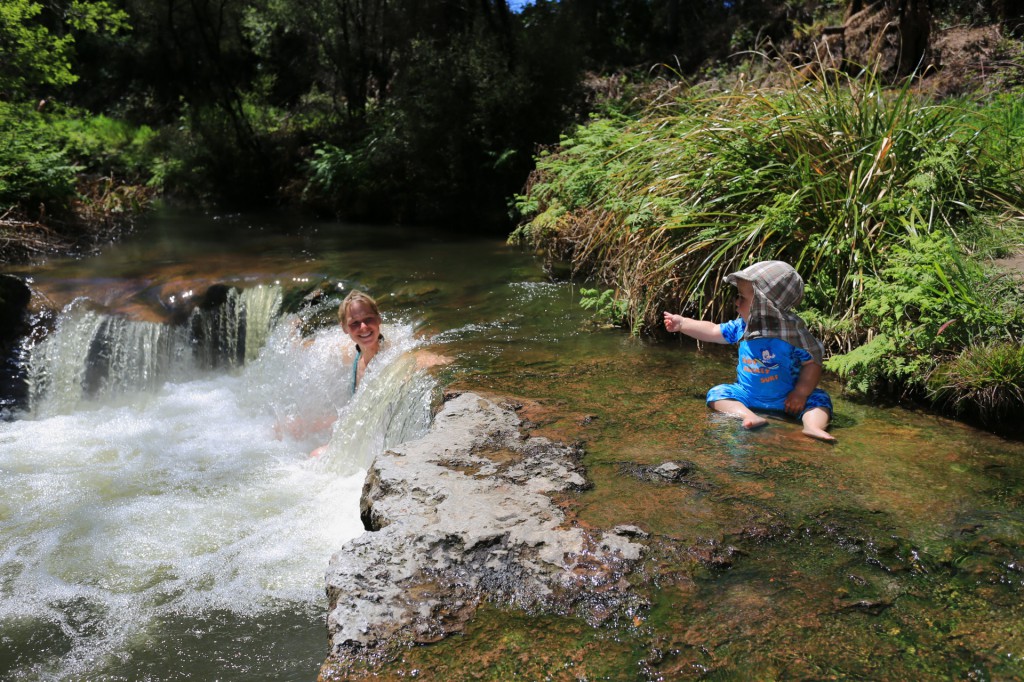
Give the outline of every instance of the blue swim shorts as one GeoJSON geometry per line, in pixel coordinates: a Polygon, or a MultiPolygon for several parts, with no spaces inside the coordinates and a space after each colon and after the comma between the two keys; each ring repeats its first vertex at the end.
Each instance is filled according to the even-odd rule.
{"type": "MultiPolygon", "coordinates": [[[[784,398],[776,400],[765,400],[753,395],[738,383],[718,385],[710,389],[707,394],[706,400],[707,404],[720,400],[732,400],[737,401],[751,409],[784,412],[785,402],[784,398]]],[[[831,416],[833,408],[830,396],[823,389],[817,388],[808,397],[804,409],[797,417],[802,417],[805,412],[813,408],[820,407],[826,409],[831,416]]]]}

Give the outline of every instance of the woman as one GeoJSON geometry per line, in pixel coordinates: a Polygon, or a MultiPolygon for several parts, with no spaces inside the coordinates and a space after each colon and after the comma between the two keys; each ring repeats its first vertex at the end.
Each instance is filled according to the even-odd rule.
{"type": "Polygon", "coordinates": [[[380,333],[381,318],[378,306],[374,299],[361,291],[353,290],[345,298],[339,308],[339,323],[343,329],[355,343],[356,355],[353,365],[352,384],[353,394],[364,375],[367,366],[380,350],[383,337],[380,333]]]}
{"type": "MultiPolygon", "coordinates": [[[[381,318],[378,306],[374,299],[361,291],[353,290],[345,298],[339,307],[338,314],[339,324],[355,344],[356,354],[353,362],[351,381],[353,396],[362,381],[368,366],[382,349],[384,338],[380,332],[381,318]]],[[[410,367],[415,371],[450,362],[450,359],[424,350],[417,350],[412,352],[416,363],[410,367]]],[[[327,444],[318,448],[311,453],[311,457],[318,457],[326,450],[327,444]]]]}

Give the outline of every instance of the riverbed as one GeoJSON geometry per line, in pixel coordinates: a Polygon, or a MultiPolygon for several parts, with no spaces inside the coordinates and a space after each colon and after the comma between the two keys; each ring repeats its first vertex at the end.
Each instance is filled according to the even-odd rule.
{"type": "MultiPolygon", "coordinates": [[[[53,308],[79,324],[92,313],[166,327],[183,300],[223,283],[244,291],[279,286],[283,305],[238,361],[174,368],[140,388],[97,382],[92,391],[37,406],[0,425],[0,626],[0,677],[48,680],[313,680],[328,652],[323,578],[329,555],[363,530],[357,504],[367,457],[396,432],[348,442],[344,433],[281,431],[288,419],[321,408],[361,425],[372,416],[335,377],[336,348],[345,342],[326,316],[296,317],[296,297],[319,286],[334,294],[359,287],[379,299],[390,336],[402,350],[426,349],[453,360],[407,383],[425,408],[444,391],[479,390],[518,400],[533,433],[582,446],[590,489],[558,500],[573,524],[597,529],[632,524],[649,533],[647,558],[624,579],[647,606],[593,623],[572,614],[524,613],[508,603],[486,603],[461,635],[353,667],[381,678],[522,679],[1005,679],[1024,676],[1021,588],[1024,581],[1024,447],[933,415],[858,400],[825,378],[836,405],[835,446],[810,440],[785,419],[752,433],[705,409],[703,393],[735,372],[730,348],[702,348],[689,341],[655,342],[594,324],[579,304],[578,284],[549,281],[536,259],[494,238],[467,238],[441,230],[333,224],[284,215],[217,215],[164,211],[94,258],[52,261],[20,271],[53,308]],[[310,462],[308,452],[326,437],[345,444],[337,462],[310,462]],[[647,475],[664,462],[675,462],[686,474],[668,482],[647,475]]],[[[412,405],[404,436],[427,428],[412,405]]]]}

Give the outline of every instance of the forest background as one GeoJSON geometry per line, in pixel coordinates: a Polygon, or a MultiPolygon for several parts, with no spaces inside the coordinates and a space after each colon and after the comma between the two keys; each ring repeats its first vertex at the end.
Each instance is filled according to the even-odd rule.
{"type": "Polygon", "coordinates": [[[542,253],[550,269],[587,282],[583,300],[599,318],[638,333],[658,333],[657,316],[665,308],[716,317],[731,309],[720,275],[758,259],[779,258],[795,264],[809,284],[802,314],[828,345],[828,366],[851,391],[920,402],[1003,431],[1024,406],[1024,298],[1019,281],[994,264],[1019,250],[1024,232],[1024,3],[1019,0],[733,0],[540,0],[514,10],[503,0],[6,0],[0,7],[0,260],[13,261],[93,248],[115,237],[157,198],[232,207],[290,206],[347,220],[451,225],[467,231],[499,232],[542,253]]]}

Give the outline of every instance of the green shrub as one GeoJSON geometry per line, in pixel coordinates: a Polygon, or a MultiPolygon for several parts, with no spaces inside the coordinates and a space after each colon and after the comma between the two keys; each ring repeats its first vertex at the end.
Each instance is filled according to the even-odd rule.
{"type": "Polygon", "coordinates": [[[68,156],[73,159],[87,171],[104,175],[114,175],[128,181],[147,183],[152,176],[157,161],[154,157],[151,144],[156,134],[149,126],[137,126],[102,115],[89,115],[84,112],[70,112],[70,114],[52,121],[53,134],[62,139],[68,156]]]}
{"type": "Polygon", "coordinates": [[[1024,408],[1024,347],[1018,342],[996,342],[967,348],[955,358],[936,367],[928,379],[927,386],[930,396],[935,403],[957,415],[977,418],[987,425],[994,426],[1003,420],[1010,418],[1019,429],[1019,416],[1024,408]]]}
{"type": "Polygon", "coordinates": [[[52,208],[64,206],[74,195],[75,174],[78,168],[69,161],[62,148],[61,141],[46,124],[42,116],[29,107],[0,102],[0,207],[5,208],[15,204],[22,204],[37,208],[40,203],[52,208]]]}
{"type": "Polygon", "coordinates": [[[966,258],[951,237],[938,234],[909,238],[906,245],[894,246],[880,272],[863,279],[864,303],[859,309],[861,327],[868,330],[868,341],[848,353],[833,355],[825,366],[845,379],[850,387],[867,393],[881,386],[897,387],[904,392],[922,392],[936,365],[974,344],[1017,338],[1024,332],[1024,299],[1017,282],[1005,276],[996,276],[977,262],[966,258]]]}
{"type": "Polygon", "coordinates": [[[329,143],[322,143],[314,147],[312,157],[306,163],[306,183],[302,197],[304,201],[314,206],[321,205],[338,212],[345,203],[353,201],[353,196],[368,195],[372,174],[368,166],[372,157],[366,149],[353,153],[329,143]]]}
{"type": "Polygon", "coordinates": [[[601,292],[597,289],[581,288],[580,293],[581,298],[580,305],[585,309],[594,311],[594,318],[597,323],[616,326],[621,325],[625,319],[627,311],[626,302],[616,297],[614,290],[608,289],[601,292]]]}

